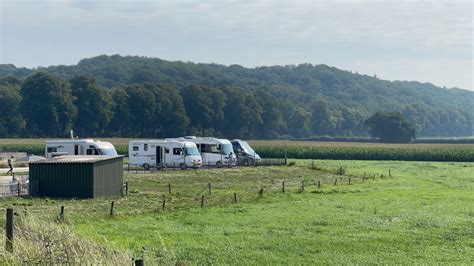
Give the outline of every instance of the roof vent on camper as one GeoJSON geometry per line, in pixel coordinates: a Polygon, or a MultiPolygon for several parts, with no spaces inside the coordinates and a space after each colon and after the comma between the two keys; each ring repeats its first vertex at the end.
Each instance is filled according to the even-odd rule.
{"type": "Polygon", "coordinates": [[[188,139],[196,139],[196,136],[186,136],[183,138],[188,139]]]}

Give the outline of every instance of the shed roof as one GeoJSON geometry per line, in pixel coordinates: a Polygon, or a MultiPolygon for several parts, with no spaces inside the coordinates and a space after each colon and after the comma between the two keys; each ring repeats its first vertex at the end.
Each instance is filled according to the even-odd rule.
{"type": "Polygon", "coordinates": [[[63,155],[65,156],[60,156],[49,159],[40,160],[38,161],[32,162],[29,164],[40,164],[61,163],[93,163],[122,157],[124,156],[116,156],[96,155],[63,155]]]}

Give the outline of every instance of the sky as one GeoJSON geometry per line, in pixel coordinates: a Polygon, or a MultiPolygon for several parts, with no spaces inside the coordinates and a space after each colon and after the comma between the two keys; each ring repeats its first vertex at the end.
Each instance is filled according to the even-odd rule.
{"type": "Polygon", "coordinates": [[[80,59],[105,54],[135,55],[201,63],[237,64],[247,67],[275,65],[295,65],[301,63],[322,64],[390,80],[415,80],[449,88],[454,87],[473,90],[473,4],[471,0],[463,1],[351,1],[335,0],[331,1],[283,0],[148,1],[102,0],[94,1],[82,0],[0,0],[0,63],[31,67],[76,64],[80,59]]]}

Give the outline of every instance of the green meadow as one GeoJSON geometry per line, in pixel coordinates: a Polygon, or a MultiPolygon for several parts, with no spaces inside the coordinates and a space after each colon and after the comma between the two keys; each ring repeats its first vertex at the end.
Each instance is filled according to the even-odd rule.
{"type": "MultiPolygon", "coordinates": [[[[1,200],[3,207],[12,206],[20,213],[25,213],[24,220],[35,218],[34,224],[43,223],[52,228],[62,228],[81,241],[93,262],[116,263],[112,257],[96,255],[101,249],[116,255],[125,263],[133,258],[144,258],[146,263],[181,264],[283,264],[346,263],[370,264],[447,263],[470,264],[474,263],[474,163],[369,161],[293,160],[290,166],[135,173],[124,173],[130,189],[127,197],[111,199],[73,200],[10,198],[1,200]],[[65,220],[57,221],[61,204],[65,207],[65,220]],[[115,202],[113,218],[109,216],[111,200],[115,202]],[[263,187],[263,195],[258,193],[263,187]]],[[[29,261],[49,261],[48,256],[65,257],[65,249],[70,248],[76,253],[72,245],[22,259],[29,261]]],[[[41,229],[17,241],[18,253],[34,237],[49,235],[41,229]]],[[[3,261],[18,262],[19,257],[12,256],[2,250],[3,261]]],[[[59,247],[64,239],[58,236],[50,239],[59,247]]],[[[84,257],[78,256],[71,261],[84,262],[84,257]]],[[[28,230],[28,222],[23,229],[28,230]]]]}

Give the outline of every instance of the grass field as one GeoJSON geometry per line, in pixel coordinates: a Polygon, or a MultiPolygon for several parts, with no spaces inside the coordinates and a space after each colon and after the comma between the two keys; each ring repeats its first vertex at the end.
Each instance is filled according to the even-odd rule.
{"type": "MultiPolygon", "coordinates": [[[[474,262],[474,163],[367,161],[325,161],[296,160],[293,166],[177,171],[153,173],[125,174],[130,186],[130,194],[124,198],[85,200],[23,199],[12,198],[0,200],[2,207],[11,206],[22,210],[26,208],[29,215],[47,223],[56,220],[61,205],[66,206],[66,226],[78,237],[114,250],[123,257],[144,257],[148,263],[225,264],[306,264],[323,263],[380,264],[447,263],[470,264],[474,262]],[[115,201],[115,217],[108,217],[111,199],[115,201]],[[345,176],[336,175],[341,166],[345,169],[345,176]],[[200,208],[201,195],[205,195],[204,208],[200,208]],[[263,199],[258,196],[259,188],[264,188],[263,199]],[[233,203],[233,193],[237,193],[237,203],[233,203]],[[211,195],[205,186],[211,182],[211,195]],[[282,181],[285,181],[285,193],[282,193],[282,181]],[[163,198],[166,198],[165,210],[162,209],[163,198]],[[301,180],[305,186],[301,193],[301,180]],[[167,192],[171,183],[171,195],[167,192]],[[318,189],[318,180],[322,185],[318,189]]],[[[109,261],[106,257],[94,261],[109,261]]]]}

